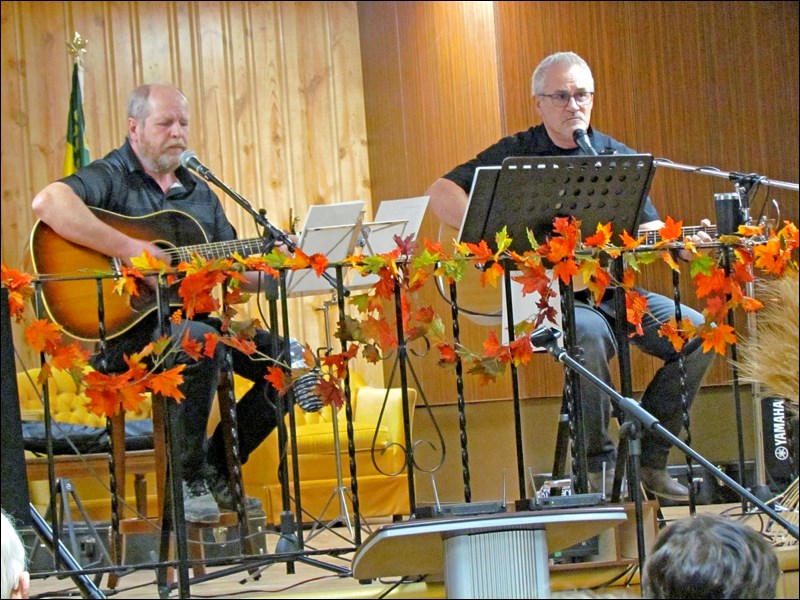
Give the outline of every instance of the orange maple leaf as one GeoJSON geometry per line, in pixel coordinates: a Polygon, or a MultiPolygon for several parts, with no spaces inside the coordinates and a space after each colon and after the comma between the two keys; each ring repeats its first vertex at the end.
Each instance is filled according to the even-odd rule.
{"type": "Polygon", "coordinates": [[[682,233],[683,221],[679,221],[675,222],[671,217],[667,217],[665,224],[659,231],[660,236],[663,242],[670,242],[675,241],[682,237],[682,233]]]}
{"type": "Polygon", "coordinates": [[[746,296],[743,296],[741,300],[741,306],[745,312],[755,312],[763,308],[764,306],[762,302],[754,298],[746,296]]]}
{"type": "Polygon", "coordinates": [[[186,366],[184,363],[170,369],[161,372],[153,373],[146,379],[146,386],[154,392],[173,399],[179,402],[185,397],[178,387],[184,382],[182,372],[186,366]]]}
{"type": "Polygon", "coordinates": [[[33,321],[26,327],[24,332],[26,341],[35,351],[51,353],[60,343],[62,338],[60,326],[46,319],[38,319],[33,321]]]}
{"type": "Polygon", "coordinates": [[[573,276],[574,276],[580,271],[574,259],[568,259],[558,263],[554,266],[553,271],[554,276],[559,278],[564,284],[569,284],[573,276]]]}
{"type": "Polygon", "coordinates": [[[523,335],[518,337],[509,344],[509,349],[512,360],[515,366],[527,365],[533,355],[533,348],[528,335],[523,335]]]}
{"type": "Polygon", "coordinates": [[[69,370],[77,367],[81,367],[86,365],[89,359],[89,352],[76,344],[70,344],[53,348],[51,355],[51,362],[54,368],[65,370],[69,370]]]}
{"type": "Polygon", "coordinates": [[[288,390],[286,372],[282,369],[278,367],[267,367],[267,374],[263,377],[267,381],[282,395],[288,390]]]}
{"type": "Polygon", "coordinates": [[[620,236],[624,246],[625,250],[633,250],[638,247],[644,242],[645,236],[634,238],[626,231],[624,229],[620,236]]]}
{"type": "Polygon", "coordinates": [[[329,264],[329,261],[327,257],[319,253],[314,253],[310,258],[310,265],[318,277],[322,276],[329,264]]]}
{"type": "Polygon", "coordinates": [[[643,335],[643,325],[642,327],[643,318],[647,310],[648,306],[647,298],[634,290],[626,290],[625,296],[626,302],[626,309],[627,319],[630,324],[634,326],[635,330],[635,334],[643,335]]]}
{"type": "Polygon", "coordinates": [[[214,356],[215,350],[220,338],[219,334],[213,333],[205,333],[204,336],[205,340],[203,352],[204,355],[210,358],[214,356]]]}
{"type": "Polygon", "coordinates": [[[718,267],[712,266],[710,274],[706,275],[702,273],[698,273],[694,278],[698,299],[710,295],[723,293],[726,287],[726,276],[724,270],[718,267]]]}
{"type": "Polygon", "coordinates": [[[481,285],[485,288],[487,284],[493,287],[497,287],[497,283],[500,277],[503,275],[504,271],[503,267],[497,262],[493,262],[490,266],[481,273],[481,285]]]}
{"type": "Polygon", "coordinates": [[[719,323],[714,326],[704,328],[697,333],[703,340],[703,348],[704,352],[708,352],[713,349],[720,355],[726,355],[727,344],[736,344],[736,337],[734,328],[725,324],[719,323]]]}
{"type": "Polygon", "coordinates": [[[490,331],[483,344],[484,357],[497,359],[502,362],[508,362],[511,358],[511,354],[509,348],[500,344],[499,339],[494,331],[490,331]]]}
{"type": "Polygon", "coordinates": [[[256,346],[253,340],[245,339],[238,337],[223,336],[219,338],[220,342],[226,345],[234,348],[249,356],[255,353],[257,350],[256,346]]]}
{"type": "Polygon", "coordinates": [[[610,243],[612,235],[611,223],[601,224],[603,223],[598,223],[596,229],[596,233],[584,240],[584,245],[591,247],[596,247],[601,248],[610,243]]]}

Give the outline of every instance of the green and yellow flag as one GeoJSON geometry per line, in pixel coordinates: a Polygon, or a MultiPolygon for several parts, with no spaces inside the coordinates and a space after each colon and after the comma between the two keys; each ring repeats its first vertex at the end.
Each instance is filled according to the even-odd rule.
{"type": "Polygon", "coordinates": [[[80,66],[76,60],[74,65],[72,79],[72,86],[66,136],[66,151],[64,160],[63,171],[64,176],[70,175],[90,162],[89,149],[86,141],[85,124],[82,97],[82,90],[80,74],[80,66]]]}

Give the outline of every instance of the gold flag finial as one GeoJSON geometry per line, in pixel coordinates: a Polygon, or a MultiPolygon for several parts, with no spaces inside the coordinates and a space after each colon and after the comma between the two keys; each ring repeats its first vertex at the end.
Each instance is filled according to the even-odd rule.
{"type": "Polygon", "coordinates": [[[67,42],[68,51],[72,55],[75,62],[82,65],[83,58],[86,52],[87,40],[81,36],[78,32],[75,32],[72,42],[67,42]]]}

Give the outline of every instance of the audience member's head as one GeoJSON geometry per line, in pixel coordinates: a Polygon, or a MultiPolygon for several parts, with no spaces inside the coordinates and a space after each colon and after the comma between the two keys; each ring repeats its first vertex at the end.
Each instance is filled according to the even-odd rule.
{"type": "Polygon", "coordinates": [[[689,599],[774,598],[780,571],[778,560],[771,544],[758,532],[742,523],[717,515],[700,515],[675,521],[660,533],[646,561],[642,576],[642,593],[644,598],[664,599],[675,598],[689,599]]]}
{"type": "Polygon", "coordinates": [[[18,532],[6,513],[2,510],[2,526],[0,542],[2,546],[1,550],[2,566],[2,586],[0,590],[2,598],[28,598],[30,578],[26,568],[26,554],[24,546],[18,532]]]}

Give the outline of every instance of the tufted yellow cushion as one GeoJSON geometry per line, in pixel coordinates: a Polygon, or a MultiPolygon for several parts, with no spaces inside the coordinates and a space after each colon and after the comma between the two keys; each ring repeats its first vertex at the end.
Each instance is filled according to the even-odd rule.
{"type": "MultiPolygon", "coordinates": [[[[91,412],[87,407],[88,397],[78,391],[76,383],[68,371],[54,369],[48,381],[48,387],[51,415],[54,421],[98,427],[105,427],[106,419],[91,412]]],[[[23,420],[42,420],[44,413],[42,394],[42,388],[38,383],[40,368],[33,368],[16,374],[23,420]]],[[[152,400],[149,392],[137,411],[126,411],[126,419],[141,419],[152,418],[152,400]]]]}

